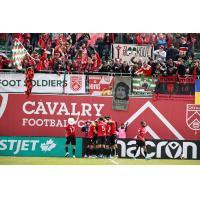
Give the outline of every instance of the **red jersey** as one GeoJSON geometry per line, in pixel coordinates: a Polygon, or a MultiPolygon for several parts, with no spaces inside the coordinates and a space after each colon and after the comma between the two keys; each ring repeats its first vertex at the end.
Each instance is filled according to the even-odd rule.
{"type": "Polygon", "coordinates": [[[111,129],[111,125],[107,123],[106,126],[106,136],[110,136],[111,129]]]}
{"type": "Polygon", "coordinates": [[[107,126],[105,122],[101,122],[97,123],[97,135],[100,136],[106,136],[106,126],[107,126]]]}
{"type": "Polygon", "coordinates": [[[145,128],[139,128],[138,131],[137,140],[145,141],[145,138],[144,138],[146,134],[146,132],[147,132],[145,128]]]}
{"type": "Polygon", "coordinates": [[[69,136],[73,136],[71,135],[75,136],[75,125],[69,125],[69,123],[66,127],[66,135],[69,136]]]}
{"type": "Polygon", "coordinates": [[[110,122],[110,135],[112,135],[116,134],[116,125],[115,121],[111,121],[113,122],[110,122]]]}
{"type": "Polygon", "coordinates": [[[95,126],[96,125],[92,124],[89,126],[88,133],[88,138],[91,138],[89,139],[93,138],[94,134],[95,126]]]}

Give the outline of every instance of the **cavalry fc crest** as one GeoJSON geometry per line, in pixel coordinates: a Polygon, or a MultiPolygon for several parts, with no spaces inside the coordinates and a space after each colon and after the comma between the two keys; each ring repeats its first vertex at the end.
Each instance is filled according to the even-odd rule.
{"type": "Polygon", "coordinates": [[[186,119],[187,126],[191,129],[196,131],[200,130],[200,105],[191,104],[187,104],[186,119]]]}
{"type": "Polygon", "coordinates": [[[75,91],[79,91],[82,87],[82,76],[71,76],[70,81],[70,86],[71,90],[75,91]]]}

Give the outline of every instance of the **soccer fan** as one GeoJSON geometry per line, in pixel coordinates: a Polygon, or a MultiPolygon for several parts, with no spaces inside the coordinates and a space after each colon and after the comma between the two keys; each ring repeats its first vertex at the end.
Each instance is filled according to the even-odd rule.
{"type": "Polygon", "coordinates": [[[138,75],[151,76],[152,72],[152,67],[150,65],[149,66],[147,62],[144,62],[142,66],[135,72],[135,75],[138,75]]]}
{"type": "Polygon", "coordinates": [[[78,121],[79,117],[79,115],[77,119],[75,122],[74,118],[69,118],[68,121],[68,125],[65,127],[66,133],[65,135],[67,140],[66,141],[66,148],[65,146],[66,153],[65,157],[68,157],[69,155],[68,146],[71,142],[73,150],[73,154],[72,157],[75,158],[75,152],[76,140],[76,136],[75,132],[76,134],[75,126],[78,121]]]}
{"type": "Polygon", "coordinates": [[[104,119],[103,117],[99,117],[97,125],[97,157],[99,158],[103,158],[103,155],[105,151],[106,135],[106,126],[107,126],[105,122],[104,123],[104,119]]]}
{"type": "Polygon", "coordinates": [[[111,156],[113,156],[118,157],[118,153],[117,140],[117,131],[116,133],[117,127],[117,123],[109,117],[108,122],[109,127],[110,125],[110,138],[111,152],[111,156]]]}
{"type": "Polygon", "coordinates": [[[27,91],[26,89],[25,93],[27,96],[28,98],[31,93],[33,85],[32,83],[34,76],[34,70],[35,62],[33,58],[27,53],[24,58],[22,62],[23,69],[24,67],[25,69],[25,86],[27,87],[27,91]]]}
{"type": "Polygon", "coordinates": [[[146,161],[147,160],[151,159],[147,157],[147,148],[145,142],[145,136],[147,132],[145,128],[146,127],[146,123],[145,121],[141,121],[141,126],[138,130],[138,135],[136,137],[136,150],[134,150],[133,154],[134,154],[133,158],[135,159],[135,156],[139,147],[142,148],[143,148],[146,161]]]}
{"type": "Polygon", "coordinates": [[[158,48],[160,49],[155,50],[153,53],[154,55],[156,60],[161,59],[159,60],[163,63],[166,59],[166,51],[164,50],[164,46],[162,45],[158,48]]]}
{"type": "Polygon", "coordinates": [[[25,77],[26,77],[25,80],[25,84],[27,88],[27,91],[26,89],[25,93],[27,96],[28,98],[31,93],[33,86],[32,82],[34,77],[34,71],[32,67],[28,67],[25,72],[26,72],[25,77]]]}
{"type": "Polygon", "coordinates": [[[8,69],[9,67],[10,60],[7,58],[6,54],[0,52],[0,69],[8,69]]]}
{"type": "Polygon", "coordinates": [[[39,38],[38,43],[38,45],[41,49],[45,50],[43,49],[50,50],[51,46],[51,41],[50,34],[48,33],[42,33],[39,38]]]}

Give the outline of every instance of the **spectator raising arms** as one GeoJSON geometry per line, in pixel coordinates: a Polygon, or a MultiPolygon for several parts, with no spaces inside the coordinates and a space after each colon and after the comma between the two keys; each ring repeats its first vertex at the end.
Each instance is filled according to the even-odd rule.
{"type": "Polygon", "coordinates": [[[149,34],[143,33],[139,33],[136,38],[136,42],[138,45],[142,45],[145,44],[146,45],[150,43],[150,39],[148,35],[149,34]]]}
{"type": "Polygon", "coordinates": [[[150,76],[152,72],[152,67],[145,62],[144,62],[140,69],[135,72],[135,75],[141,75],[150,76]]]}
{"type": "Polygon", "coordinates": [[[122,139],[126,138],[126,134],[128,126],[128,122],[127,121],[126,126],[123,122],[121,125],[118,129],[117,131],[118,137],[118,138],[122,139]]]}
{"type": "Polygon", "coordinates": [[[50,50],[51,46],[51,43],[50,34],[46,33],[42,33],[44,34],[41,34],[38,42],[38,45],[42,50],[47,49],[45,50],[50,50]]]}

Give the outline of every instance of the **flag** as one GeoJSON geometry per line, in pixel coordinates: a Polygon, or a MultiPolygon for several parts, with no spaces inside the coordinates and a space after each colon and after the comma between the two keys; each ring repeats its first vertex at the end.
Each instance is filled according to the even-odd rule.
{"type": "Polygon", "coordinates": [[[125,77],[117,76],[115,77],[114,86],[113,94],[112,109],[115,110],[128,110],[129,97],[129,93],[131,88],[131,77],[125,77]]]}
{"type": "Polygon", "coordinates": [[[21,63],[23,59],[27,52],[27,51],[18,39],[15,39],[14,44],[12,50],[12,55],[13,65],[14,65],[16,69],[20,70],[22,69],[22,65],[21,63]]]}
{"type": "Polygon", "coordinates": [[[195,104],[196,104],[200,105],[200,80],[196,80],[195,85],[195,104]]]}

